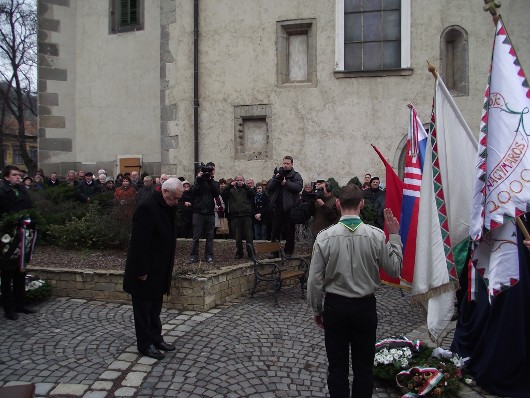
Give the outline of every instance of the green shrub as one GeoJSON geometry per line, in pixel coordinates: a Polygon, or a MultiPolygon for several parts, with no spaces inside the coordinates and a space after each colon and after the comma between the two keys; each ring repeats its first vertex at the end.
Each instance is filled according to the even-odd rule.
{"type": "Polygon", "coordinates": [[[131,225],[131,221],[116,218],[114,208],[104,209],[100,203],[95,202],[85,206],[87,212],[80,218],[75,217],[61,225],[50,225],[48,231],[48,238],[49,242],[58,246],[71,249],[74,248],[91,248],[95,249],[110,248],[125,248],[128,242],[131,225]]]}
{"type": "Polygon", "coordinates": [[[85,205],[76,200],[76,188],[65,185],[55,187],[45,187],[41,190],[31,191],[30,195],[35,209],[40,213],[45,225],[39,224],[39,232],[45,241],[47,232],[46,226],[51,225],[60,225],[64,224],[73,217],[80,218],[85,214],[87,209],[85,205]]]}

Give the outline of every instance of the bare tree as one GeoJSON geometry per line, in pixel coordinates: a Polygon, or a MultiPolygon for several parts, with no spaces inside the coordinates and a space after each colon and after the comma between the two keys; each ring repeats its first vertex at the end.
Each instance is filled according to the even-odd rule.
{"type": "MultiPolygon", "coordinates": [[[[35,173],[37,165],[31,158],[28,152],[26,142],[26,121],[29,115],[37,116],[34,92],[36,87],[37,49],[37,13],[35,0],[0,0],[0,100],[7,113],[1,112],[4,119],[8,113],[17,120],[19,148],[26,167],[31,174],[35,173]]],[[[0,128],[3,130],[3,119],[0,128]]]]}

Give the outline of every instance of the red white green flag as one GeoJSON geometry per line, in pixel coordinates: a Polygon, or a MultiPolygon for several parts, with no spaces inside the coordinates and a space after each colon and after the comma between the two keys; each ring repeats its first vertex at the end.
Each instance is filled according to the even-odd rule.
{"type": "Polygon", "coordinates": [[[516,259],[506,260],[511,254],[516,253],[513,219],[530,210],[530,153],[528,149],[530,142],[530,88],[502,20],[499,19],[496,29],[489,79],[484,102],[473,196],[473,206],[470,231],[470,236],[476,243],[474,261],[477,272],[485,278],[490,299],[519,281],[519,265],[516,259]],[[487,245],[489,249],[481,248],[480,245],[487,245]],[[509,220],[511,225],[505,227],[509,220]],[[493,252],[489,255],[490,248],[493,252]]]}

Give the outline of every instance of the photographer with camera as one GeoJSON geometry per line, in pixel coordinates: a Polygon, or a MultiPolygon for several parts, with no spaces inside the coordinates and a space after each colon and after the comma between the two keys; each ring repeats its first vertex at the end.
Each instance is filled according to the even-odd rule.
{"type": "Polygon", "coordinates": [[[238,175],[232,183],[224,188],[222,194],[228,195],[230,206],[230,212],[233,232],[235,232],[236,248],[235,259],[239,259],[243,258],[243,238],[248,243],[253,244],[252,209],[252,199],[255,195],[254,190],[245,184],[244,176],[238,175]]]}
{"type": "Polygon", "coordinates": [[[303,187],[303,180],[300,174],[293,169],[293,159],[290,155],[283,158],[283,166],[274,170],[274,174],[268,185],[268,191],[270,198],[270,204],[272,216],[272,222],[271,241],[281,241],[282,237],[285,238],[286,242],[284,250],[285,254],[289,256],[293,254],[295,242],[295,225],[290,221],[289,214],[290,210],[299,198],[299,194],[303,187]]]}
{"type": "Polygon", "coordinates": [[[329,183],[323,179],[318,179],[315,186],[314,219],[311,226],[311,230],[313,237],[312,242],[313,244],[318,233],[322,230],[327,228],[332,225],[336,224],[340,217],[340,211],[336,205],[336,199],[333,194],[329,183]]]}
{"type": "Polygon", "coordinates": [[[215,165],[212,161],[206,164],[201,163],[193,186],[191,190],[192,195],[193,211],[192,221],[193,227],[193,241],[190,262],[195,263],[199,261],[199,240],[203,234],[206,236],[206,242],[204,254],[204,259],[209,263],[214,263],[213,243],[215,228],[215,203],[214,199],[220,195],[218,183],[214,180],[215,170],[215,165]]]}

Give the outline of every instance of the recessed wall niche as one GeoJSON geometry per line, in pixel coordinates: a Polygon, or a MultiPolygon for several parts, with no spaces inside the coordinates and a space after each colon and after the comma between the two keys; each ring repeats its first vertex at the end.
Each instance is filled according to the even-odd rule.
{"type": "Polygon", "coordinates": [[[234,124],[235,160],[266,160],[272,156],[270,134],[271,136],[271,105],[263,104],[258,105],[240,105],[234,107],[234,124]]]}

